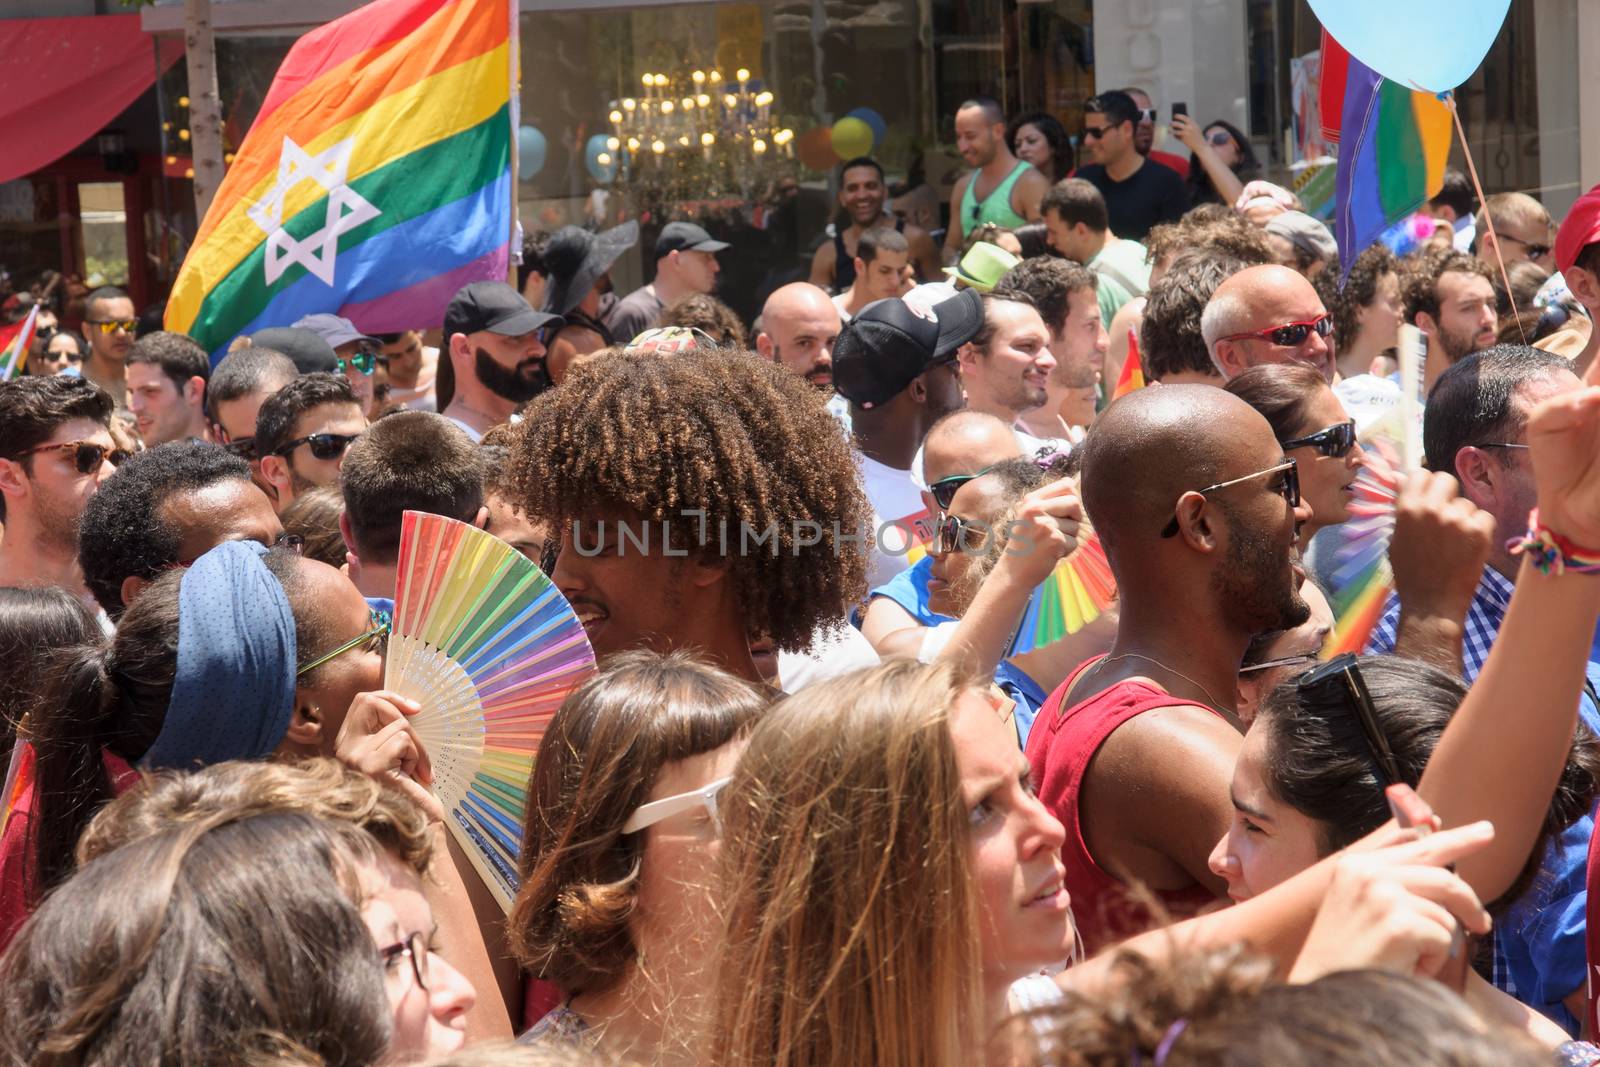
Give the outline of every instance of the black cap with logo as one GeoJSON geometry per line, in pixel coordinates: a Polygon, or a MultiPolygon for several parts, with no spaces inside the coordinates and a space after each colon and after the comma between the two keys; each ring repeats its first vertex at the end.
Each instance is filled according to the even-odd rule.
{"type": "Polygon", "coordinates": [[[521,294],[503,282],[481,281],[468,284],[458,291],[446,310],[443,325],[445,345],[455,333],[468,334],[484,331],[515,337],[530,333],[547,325],[564,325],[562,317],[533,309],[521,294]]]}
{"type": "Polygon", "coordinates": [[[675,251],[697,251],[714,253],[731,247],[728,243],[716,240],[703,228],[695,224],[676,220],[665,225],[656,240],[654,248],[654,256],[657,261],[675,251]]]}
{"type": "Polygon", "coordinates": [[[832,354],[833,389],[852,403],[865,409],[887,402],[908,387],[914,379],[932,367],[954,360],[957,350],[977,335],[983,324],[982,294],[969,288],[927,309],[898,298],[883,299],[867,306],[842,329],[832,354]]]}

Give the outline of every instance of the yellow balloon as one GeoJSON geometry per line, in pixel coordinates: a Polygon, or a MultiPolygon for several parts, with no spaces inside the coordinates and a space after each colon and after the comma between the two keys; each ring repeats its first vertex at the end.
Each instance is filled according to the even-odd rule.
{"type": "Polygon", "coordinates": [[[869,154],[873,147],[873,129],[861,118],[847,117],[838,120],[833,126],[831,140],[832,146],[836,154],[843,159],[848,159],[869,154]]]}

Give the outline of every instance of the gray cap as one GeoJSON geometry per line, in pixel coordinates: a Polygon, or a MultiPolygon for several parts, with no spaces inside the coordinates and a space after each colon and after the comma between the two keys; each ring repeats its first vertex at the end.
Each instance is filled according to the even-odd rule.
{"type": "Polygon", "coordinates": [[[1278,235],[1291,242],[1295,247],[1324,261],[1331,262],[1339,259],[1339,251],[1337,243],[1326,225],[1312,216],[1300,211],[1285,211],[1268,221],[1264,228],[1267,233],[1278,235]]]}
{"type": "Polygon", "coordinates": [[[348,343],[359,341],[366,342],[375,347],[380,346],[381,342],[378,338],[364,334],[356,328],[350,319],[328,313],[320,313],[306,316],[293,323],[292,327],[311,330],[327,342],[330,347],[336,349],[348,343]]]}

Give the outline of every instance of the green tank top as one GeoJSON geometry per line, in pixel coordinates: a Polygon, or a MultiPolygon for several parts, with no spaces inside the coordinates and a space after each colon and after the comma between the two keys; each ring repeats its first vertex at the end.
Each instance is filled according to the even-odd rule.
{"type": "Polygon", "coordinates": [[[973,176],[966,186],[962,201],[961,214],[961,229],[963,234],[971,233],[975,227],[986,222],[992,222],[1004,229],[1013,229],[1027,224],[1027,219],[1017,214],[1011,205],[1011,192],[1018,179],[1031,164],[1019,160],[1015,168],[981,203],[976,199],[975,190],[978,175],[975,171],[973,176]]]}

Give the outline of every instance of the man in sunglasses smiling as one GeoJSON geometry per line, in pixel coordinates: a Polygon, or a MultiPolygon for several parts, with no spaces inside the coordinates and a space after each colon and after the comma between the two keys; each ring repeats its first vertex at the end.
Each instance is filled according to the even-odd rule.
{"type": "Polygon", "coordinates": [[[346,451],[368,425],[356,392],[344,375],[325,373],[302,374],[262,403],[256,422],[255,446],[260,459],[262,477],[273,490],[279,514],[298,495],[317,486],[337,486],[346,451]]]}
{"type": "Polygon", "coordinates": [[[26,377],[0,383],[0,521],[4,523],[4,538],[0,542],[0,586],[58,586],[75,593],[91,605],[77,561],[77,524],[87,502],[124,456],[115,446],[108,428],[114,405],[108,394],[88,380],[68,376],[26,377]]]}
{"type": "Polygon", "coordinates": [[[1280,265],[1260,265],[1238,272],[1219,286],[1201,316],[1201,332],[1213,361],[1224,378],[1230,379],[1250,367],[1268,363],[1300,362],[1315,368],[1329,384],[1333,381],[1336,367],[1333,344],[1333,321],[1310,282],[1298,272],[1280,265]]]}

